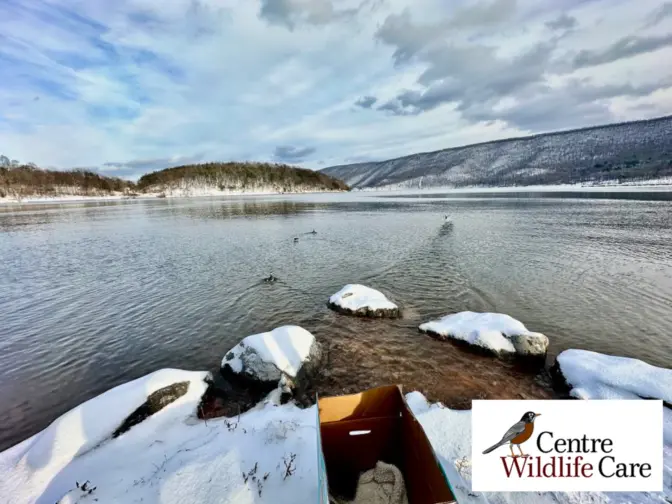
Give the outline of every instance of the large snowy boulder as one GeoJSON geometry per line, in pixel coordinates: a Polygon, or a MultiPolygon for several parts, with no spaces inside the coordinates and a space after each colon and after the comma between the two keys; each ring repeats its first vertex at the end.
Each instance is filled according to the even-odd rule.
{"type": "MultiPolygon", "coordinates": [[[[92,452],[113,454],[120,446],[131,445],[139,437],[157,438],[157,434],[176,424],[183,424],[186,419],[196,420],[198,405],[209,384],[210,373],[185,371],[174,369],[163,369],[119,386],[81,404],[59,417],[41,432],[0,454],[0,495],[9,498],[11,502],[70,502],[61,499],[77,481],[82,482],[92,479],[92,487],[98,484],[99,471],[85,469],[92,452]],[[32,492],[38,496],[42,493],[42,499],[22,498],[32,492]]],[[[129,459],[116,459],[113,455],[110,465],[126,466],[129,459]]]]}
{"type": "Polygon", "coordinates": [[[328,304],[330,308],[341,313],[358,316],[378,318],[395,318],[399,317],[400,313],[398,306],[390,301],[382,292],[359,284],[348,284],[339,291],[330,297],[328,304]]]}
{"type": "Polygon", "coordinates": [[[196,414],[209,373],[163,370],[111,390],[79,406],[61,417],[40,433],[0,454],[0,502],[10,504],[101,504],[105,503],[202,504],[293,504],[297,502],[318,502],[318,449],[316,431],[319,427],[316,407],[301,410],[292,404],[280,406],[275,391],[253,409],[230,418],[222,417],[199,421],[196,414]],[[113,432],[135,408],[141,408],[146,401],[162,408],[115,438],[113,432]],[[169,394],[161,399],[157,393],[167,387],[169,394]],[[166,401],[178,395],[174,401],[166,405],[166,401]],[[188,383],[185,394],[183,385],[172,385],[188,383]]]}
{"type": "Polygon", "coordinates": [[[263,388],[270,388],[278,385],[286,391],[294,389],[297,383],[307,377],[313,376],[322,359],[322,349],[313,334],[298,326],[289,325],[277,328],[269,332],[252,335],[245,338],[225,355],[221,364],[221,371],[225,376],[239,378],[263,388]]]}
{"type": "Polygon", "coordinates": [[[454,314],[447,315],[439,319],[424,323],[419,326],[420,331],[442,340],[451,339],[461,341],[500,356],[511,355],[529,358],[542,358],[546,355],[548,344],[548,338],[542,334],[529,331],[521,322],[505,314],[493,313],[479,313],[466,311],[454,314]]]}
{"type": "Polygon", "coordinates": [[[568,388],[571,396],[580,399],[662,399],[666,404],[664,419],[664,435],[666,444],[672,444],[672,369],[659,368],[637,359],[607,355],[585,350],[569,349],[560,353],[551,369],[551,373],[556,383],[568,388]]]}

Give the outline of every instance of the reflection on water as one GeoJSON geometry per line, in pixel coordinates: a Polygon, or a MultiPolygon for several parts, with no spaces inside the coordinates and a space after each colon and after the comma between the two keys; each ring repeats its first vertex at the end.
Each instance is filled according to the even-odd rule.
{"type": "Polygon", "coordinates": [[[549,198],[435,195],[359,194],[193,199],[162,199],[93,204],[0,207],[0,427],[0,448],[7,447],[44,427],[59,414],[104,390],[162,367],[217,370],[221,357],[244,336],[292,322],[308,329],[329,348],[329,364],[317,388],[328,395],[396,381],[456,407],[468,407],[472,397],[548,397],[551,392],[544,374],[536,374],[418,333],[419,322],[460,310],[501,311],[522,320],[530,329],[546,333],[551,341],[551,357],[568,346],[642,358],[656,365],[669,366],[672,359],[672,203],[655,193],[651,198],[607,199],[563,198],[554,193],[549,198]],[[326,308],[327,298],[347,283],[360,282],[380,289],[403,307],[403,319],[390,321],[348,318],[326,308]],[[260,281],[271,272],[281,280],[275,284],[260,281]]]}

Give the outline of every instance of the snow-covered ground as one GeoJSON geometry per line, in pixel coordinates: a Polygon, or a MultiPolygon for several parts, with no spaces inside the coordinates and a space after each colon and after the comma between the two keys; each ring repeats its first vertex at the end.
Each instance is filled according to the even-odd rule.
{"type": "Polygon", "coordinates": [[[344,312],[354,314],[369,315],[384,314],[392,316],[398,315],[398,306],[392,302],[381,292],[377,290],[363,285],[355,284],[348,284],[339,291],[331,296],[328,303],[333,307],[337,308],[344,312]]]}
{"type": "Polygon", "coordinates": [[[529,331],[523,323],[505,314],[495,313],[479,313],[467,311],[448,315],[439,319],[424,323],[419,326],[420,331],[428,333],[442,339],[453,339],[463,341],[471,345],[485,349],[497,354],[517,354],[535,356],[544,356],[548,346],[548,338],[542,334],[529,331]]]}
{"type": "Polygon", "coordinates": [[[49,504],[100,503],[230,503],[234,504],[317,502],[317,414],[315,408],[302,410],[293,405],[276,406],[279,394],[275,390],[267,401],[237,418],[220,418],[204,421],[197,419],[197,407],[207,384],[203,381],[208,373],[173,370],[163,370],[113,389],[85,403],[62,416],[41,433],[0,454],[0,502],[49,504]],[[171,383],[189,381],[189,390],[186,394],[118,437],[111,438],[118,425],[143,402],[148,394],[171,383]]]}
{"type": "Polygon", "coordinates": [[[69,203],[94,201],[117,201],[125,199],[129,197],[120,193],[118,194],[103,195],[97,196],[73,195],[41,196],[29,196],[21,198],[10,197],[0,198],[0,205],[28,204],[51,203],[69,203]]]}
{"type": "MultiPolygon", "coordinates": [[[[13,504],[34,503],[40,504],[109,503],[289,504],[318,502],[317,407],[301,409],[292,404],[278,406],[279,390],[273,391],[266,400],[237,418],[197,419],[197,411],[208,373],[168,369],[159,371],[111,390],[66,413],[39,434],[0,454],[0,502],[13,504]],[[111,435],[123,420],[142,404],[148,395],[176,382],[187,382],[190,386],[184,395],[116,438],[111,435]]],[[[662,494],[637,494],[497,493],[479,494],[470,491],[471,411],[454,411],[437,404],[429,404],[419,392],[407,394],[407,400],[426,432],[448,476],[460,504],[570,504],[589,503],[593,504],[665,502],[662,494]]],[[[672,448],[666,438],[665,457],[665,485],[671,498],[672,448]]]]}

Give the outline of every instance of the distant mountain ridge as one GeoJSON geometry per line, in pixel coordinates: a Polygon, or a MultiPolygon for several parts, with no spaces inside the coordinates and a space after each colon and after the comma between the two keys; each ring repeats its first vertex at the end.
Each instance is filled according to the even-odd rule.
{"type": "Polygon", "coordinates": [[[665,179],[672,176],[672,115],[660,118],[584,128],[488,142],[411,155],[379,162],[369,162],[328,167],[320,171],[342,180],[352,188],[384,188],[389,189],[479,186],[515,186],[587,183],[630,182],[665,179]]]}

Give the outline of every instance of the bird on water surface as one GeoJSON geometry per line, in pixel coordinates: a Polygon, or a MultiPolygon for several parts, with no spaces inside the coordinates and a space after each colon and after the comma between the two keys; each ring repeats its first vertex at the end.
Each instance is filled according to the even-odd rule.
{"type": "Polygon", "coordinates": [[[534,429],[534,419],[542,414],[541,413],[527,412],[522,417],[520,421],[515,423],[512,427],[508,429],[499,442],[484,451],[483,454],[487,454],[508,442],[511,450],[512,457],[519,457],[513,451],[513,445],[515,444],[518,448],[520,452],[520,456],[526,457],[527,455],[524,454],[520,445],[526,441],[532,436],[534,429]]]}

